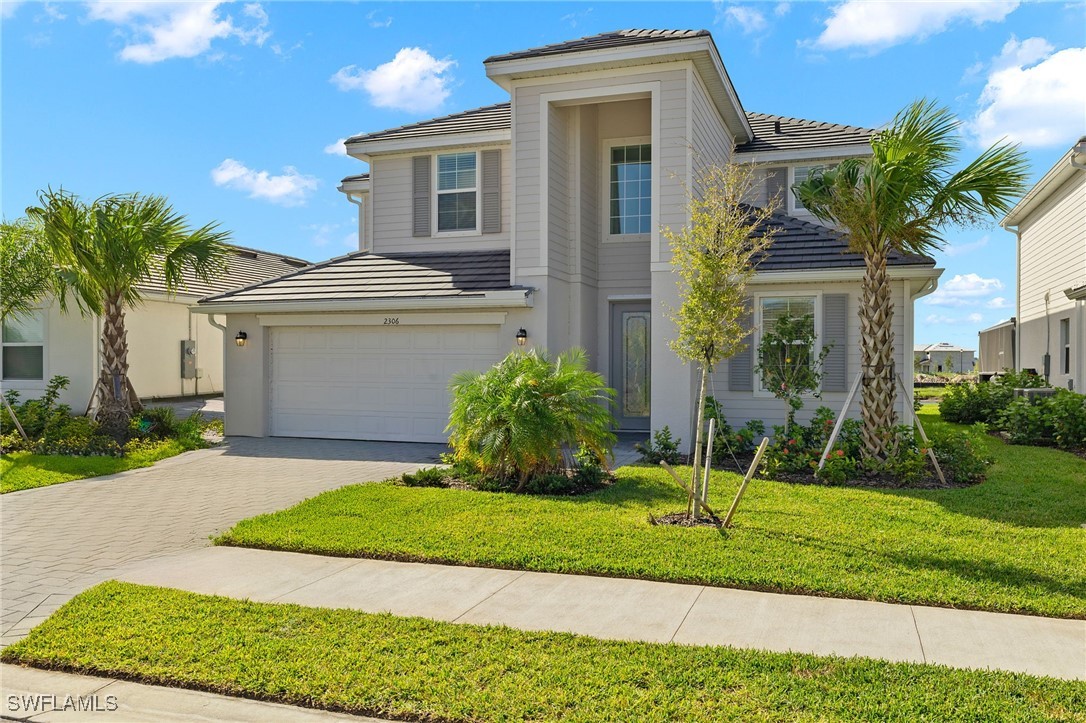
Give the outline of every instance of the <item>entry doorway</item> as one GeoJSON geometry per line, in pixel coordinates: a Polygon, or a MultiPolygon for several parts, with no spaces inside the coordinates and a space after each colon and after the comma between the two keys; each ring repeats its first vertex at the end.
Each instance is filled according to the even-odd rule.
{"type": "Polygon", "coordinates": [[[610,377],[611,385],[617,391],[615,416],[619,429],[625,431],[648,431],[650,426],[651,369],[650,365],[651,347],[651,303],[647,301],[613,303],[611,311],[611,373],[610,377]]]}

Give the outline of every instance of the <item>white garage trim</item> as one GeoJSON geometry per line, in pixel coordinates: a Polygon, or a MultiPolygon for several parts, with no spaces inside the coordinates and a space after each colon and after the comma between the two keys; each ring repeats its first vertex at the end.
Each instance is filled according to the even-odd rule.
{"type": "Polygon", "coordinates": [[[420,325],[500,325],[505,323],[506,312],[486,313],[417,313],[403,314],[396,312],[390,312],[383,314],[353,314],[343,313],[331,315],[291,314],[257,315],[259,326],[397,326],[420,325]]]}
{"type": "Polygon", "coordinates": [[[435,324],[383,326],[277,326],[269,328],[269,428],[273,436],[424,442],[445,442],[449,405],[448,382],[455,373],[467,369],[485,370],[504,357],[498,324],[435,324]]]}

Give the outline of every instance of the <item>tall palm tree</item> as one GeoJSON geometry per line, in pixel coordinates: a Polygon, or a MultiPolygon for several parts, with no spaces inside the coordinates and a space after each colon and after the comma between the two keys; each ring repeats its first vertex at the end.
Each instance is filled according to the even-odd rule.
{"type": "Polygon", "coordinates": [[[950,111],[929,100],[918,100],[899,112],[888,127],[872,136],[873,157],[866,159],[850,159],[814,175],[792,189],[805,207],[820,220],[835,223],[849,234],[850,251],[864,255],[865,267],[860,306],[861,350],[863,377],[861,408],[865,457],[884,459],[893,443],[893,428],[897,421],[895,375],[893,366],[894,338],[892,327],[894,309],[887,270],[888,255],[893,251],[910,254],[928,254],[944,245],[943,226],[965,226],[1007,212],[1026,187],[1027,164],[1023,153],[1010,144],[995,144],[962,169],[953,171],[961,145],[958,122],[950,111]]]}
{"type": "Polygon", "coordinates": [[[218,230],[214,223],[191,231],[186,218],[175,212],[164,197],[133,194],[103,196],[88,204],[69,192],[48,190],[39,193],[39,206],[27,208],[27,217],[41,224],[42,236],[57,268],[56,295],[62,311],[67,311],[69,299],[74,299],[81,312],[102,315],[102,360],[98,388],[98,419],[106,431],[119,440],[125,437],[132,410],[140,405],[128,377],[127,342],[124,310],[144,300],[138,284],[159,277],[171,294],[183,289],[186,271],[207,282],[225,270],[227,232],[218,230]]]}

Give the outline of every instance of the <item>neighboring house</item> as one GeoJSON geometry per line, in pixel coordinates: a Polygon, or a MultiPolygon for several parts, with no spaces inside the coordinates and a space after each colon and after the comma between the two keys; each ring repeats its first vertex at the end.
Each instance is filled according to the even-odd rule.
{"type": "MultiPolygon", "coordinates": [[[[223,392],[223,332],[205,315],[192,312],[198,298],[280,276],[308,265],[304,260],[232,245],[226,274],[210,284],[187,275],[183,292],[169,296],[161,280],[153,279],[138,286],[146,302],[125,311],[131,383],[139,396],[147,399],[223,392]]],[[[70,378],[70,385],[60,399],[81,414],[88,406],[100,368],[101,318],[81,315],[74,300],[64,314],[53,300],[28,317],[3,322],[0,368],[3,389],[17,390],[24,399],[39,396],[50,378],[59,374],[70,378]]]]}
{"type": "MultiPolygon", "coordinates": [[[[840,408],[860,365],[858,319],[863,261],[837,232],[817,224],[786,189],[815,167],[870,153],[871,129],[745,112],[708,31],[618,31],[486,59],[486,75],[510,95],[510,101],[346,140],[347,153],[369,164],[369,173],[344,178],[340,188],[359,209],[360,251],[271,281],[202,300],[200,311],[227,314],[228,337],[244,332],[246,345],[227,349],[228,434],[444,441],[448,410],[447,381],[459,369],[489,367],[522,342],[556,352],[579,345],[618,393],[617,416],[622,430],[671,429],[688,441],[694,392],[693,373],[667,346],[675,331],[668,312],[680,303],[662,227],[681,228],[688,220],[684,195],[703,165],[735,160],[765,164],[756,203],[783,194],[784,206],[771,223],[780,233],[752,282],[752,326],[757,330],[784,311],[813,314],[820,344],[831,343],[821,402],[840,408]]],[[[757,381],[751,349],[717,368],[711,389],[733,422],[756,418],[781,422],[784,406],[757,381]]],[[[890,259],[898,369],[911,369],[913,300],[933,290],[940,272],[929,258],[894,255],[890,259]]],[[[911,419],[912,409],[898,399],[903,421],[911,419]]]]}
{"type": "Polygon", "coordinates": [[[1007,320],[979,332],[979,343],[978,372],[983,376],[1001,373],[1005,370],[1016,370],[1016,317],[1007,320]]]}
{"type": "Polygon", "coordinates": [[[914,368],[923,373],[971,373],[974,368],[975,351],[945,342],[935,344],[919,345],[914,346],[914,368]]]}
{"type": "Polygon", "coordinates": [[[1031,369],[1045,376],[1052,385],[1082,390],[1086,379],[1086,228],[1086,136],[1067,152],[1001,221],[1002,227],[1016,234],[1018,258],[1017,291],[1016,370],[1031,369]]]}

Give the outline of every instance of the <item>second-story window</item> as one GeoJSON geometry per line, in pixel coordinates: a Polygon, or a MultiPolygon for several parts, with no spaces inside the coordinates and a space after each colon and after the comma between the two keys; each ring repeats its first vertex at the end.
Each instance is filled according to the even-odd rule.
{"type": "MultiPolygon", "coordinates": [[[[807,180],[813,172],[828,170],[837,164],[819,164],[821,165],[799,166],[795,166],[793,170],[793,186],[801,184],[807,180]]],[[[794,211],[804,211],[805,208],[800,200],[793,191],[792,195],[794,211]]]]}
{"type": "Polygon", "coordinates": [[[647,234],[651,232],[651,144],[613,146],[611,150],[610,167],[610,202],[609,229],[611,235],[632,234],[647,234]]]}
{"type": "Polygon", "coordinates": [[[475,152],[443,154],[437,156],[437,228],[438,232],[455,231],[475,231],[477,227],[477,157],[475,152]]]}

